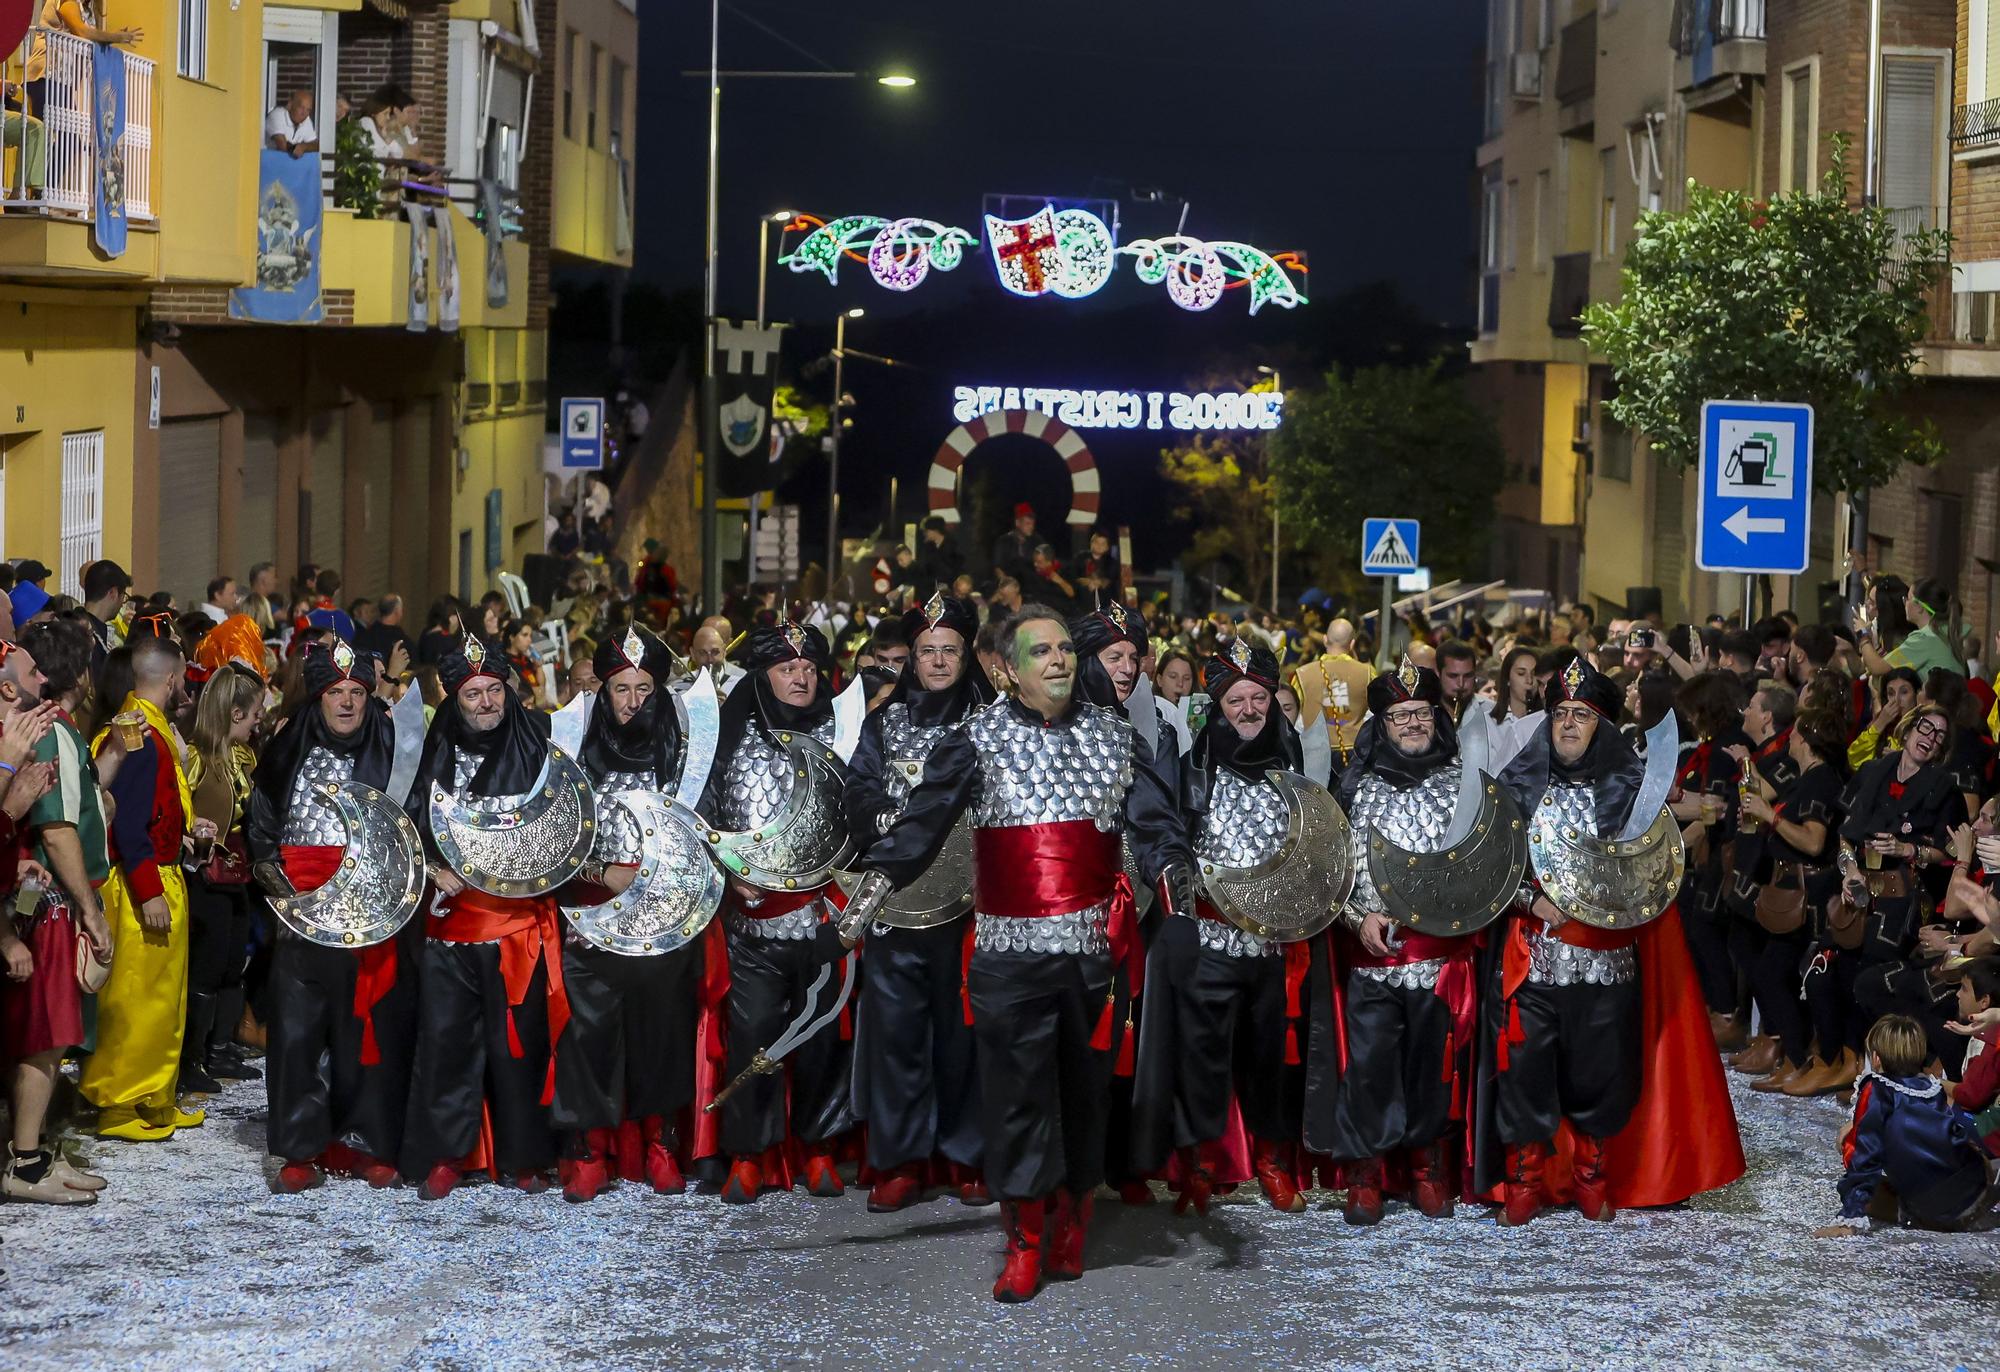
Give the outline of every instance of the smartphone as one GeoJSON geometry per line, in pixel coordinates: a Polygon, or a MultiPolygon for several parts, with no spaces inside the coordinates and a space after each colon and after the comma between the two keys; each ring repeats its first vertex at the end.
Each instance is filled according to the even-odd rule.
{"type": "Polygon", "coordinates": [[[1635,627],[1628,633],[1628,642],[1630,646],[1652,649],[1657,647],[1657,631],[1650,627],[1635,627]]]}

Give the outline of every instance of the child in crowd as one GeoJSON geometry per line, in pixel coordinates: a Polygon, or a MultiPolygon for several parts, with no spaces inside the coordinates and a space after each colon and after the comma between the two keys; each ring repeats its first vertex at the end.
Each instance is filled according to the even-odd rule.
{"type": "Polygon", "coordinates": [[[1935,1230],[1955,1231],[1987,1227],[1992,1196],[1988,1160],[1969,1115],[1952,1105],[1941,1079],[1922,1072],[1929,1052],[1924,1029],[1908,1015],[1888,1015],[1875,1022],[1866,1039],[1869,1067],[1858,1080],[1852,1126],[1841,1147],[1847,1170],[1839,1182],[1842,1222],[1815,1230],[1815,1237],[1841,1237],[1862,1234],[1865,1220],[1895,1221],[1935,1230]]]}
{"type": "MultiPolygon", "coordinates": [[[[1972,1051],[1965,1064],[1963,1077],[1954,1094],[1954,1104],[1974,1117],[1975,1127],[1988,1153],[2000,1158],[2000,1025],[1973,1031],[1972,1051]]],[[[1955,1028],[1969,1030],[2000,1002],[2000,957],[1969,960],[1960,970],[1955,1028]]]]}

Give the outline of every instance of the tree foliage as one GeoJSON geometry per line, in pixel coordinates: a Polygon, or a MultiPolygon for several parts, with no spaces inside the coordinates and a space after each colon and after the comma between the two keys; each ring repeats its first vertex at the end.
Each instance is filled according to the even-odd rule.
{"type": "Polygon", "coordinates": [[[1189,569],[1203,574],[1220,562],[1241,582],[1230,587],[1247,600],[1259,603],[1269,586],[1271,570],[1271,486],[1264,457],[1253,450],[1261,440],[1203,437],[1188,445],[1161,451],[1162,474],[1176,489],[1183,502],[1175,510],[1175,517],[1193,525],[1182,560],[1189,569]]]}
{"type": "Polygon", "coordinates": [[[1745,192],[1689,185],[1686,211],[1644,214],[1626,254],[1621,301],[1593,303],[1584,314],[1584,339],[1614,368],[1619,390],[1605,408],[1670,461],[1687,466],[1699,458],[1700,408],[1707,399],[1752,399],[1809,403],[1815,414],[1815,486],[1826,492],[1884,485],[1905,462],[1928,465],[1943,457],[1933,426],[1900,413],[1894,398],[1911,388],[1917,348],[1926,333],[1926,293],[1940,283],[1950,236],[1940,231],[1905,232],[1892,211],[1850,205],[1845,137],[1836,135],[1827,174],[1819,187],[1757,201],[1745,192]]]}
{"type": "Polygon", "coordinates": [[[1505,456],[1492,417],[1468,398],[1459,382],[1434,363],[1423,368],[1377,367],[1326,375],[1321,388],[1290,395],[1282,427],[1269,435],[1281,517],[1295,545],[1319,553],[1321,568],[1330,576],[1358,584],[1362,521],[1371,517],[1415,517],[1423,522],[1423,558],[1437,579],[1483,574],[1505,456]]]}

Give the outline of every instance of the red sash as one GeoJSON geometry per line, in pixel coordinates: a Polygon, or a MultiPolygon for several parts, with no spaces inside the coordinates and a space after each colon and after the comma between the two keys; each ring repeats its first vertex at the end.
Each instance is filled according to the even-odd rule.
{"type": "MultiPolygon", "coordinates": [[[[364,1066],[374,1066],[381,1061],[372,1012],[395,986],[398,968],[398,952],[394,936],[381,942],[354,951],[358,964],[351,1013],[363,1022],[363,1038],[359,1061],[364,1066]]],[[[347,851],[341,846],[285,846],[280,849],[281,863],[295,890],[304,893],[321,887],[333,877],[347,851]]]]}
{"type": "Polygon", "coordinates": [[[508,1034],[510,1050],[516,1059],[525,1056],[511,1010],[524,1002],[537,960],[545,963],[550,1057],[541,1104],[549,1104],[553,1097],[555,1067],[554,1051],[569,1020],[569,1008],[563,978],[558,904],[553,896],[501,898],[468,887],[446,900],[444,913],[432,918],[428,934],[435,940],[458,943],[497,943],[500,949],[500,971],[509,1004],[508,1034]]]}
{"type": "Polygon", "coordinates": [[[1101,830],[1088,819],[975,829],[975,907],[980,913],[1009,918],[1049,918],[1108,904],[1108,934],[1114,959],[1125,966],[1132,995],[1138,995],[1143,978],[1143,946],[1138,936],[1135,897],[1123,867],[1119,835],[1101,830]]]}

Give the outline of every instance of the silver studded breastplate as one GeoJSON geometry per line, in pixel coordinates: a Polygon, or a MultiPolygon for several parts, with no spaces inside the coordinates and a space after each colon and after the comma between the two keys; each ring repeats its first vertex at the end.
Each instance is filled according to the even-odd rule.
{"type": "MultiPolygon", "coordinates": [[[[1273,856],[1284,843],[1290,824],[1290,809],[1278,792],[1266,782],[1246,780],[1227,768],[1217,768],[1210,791],[1207,811],[1201,818],[1193,841],[1196,860],[1239,869],[1251,867],[1273,856]]],[[[1198,933],[1202,947],[1231,956],[1277,955],[1279,945],[1250,934],[1225,921],[1205,918],[1198,920],[1198,933]]]]}
{"type": "MultiPolygon", "coordinates": [[[[1541,919],[1527,917],[1527,940],[1530,957],[1528,981],[1535,984],[1565,986],[1581,984],[1612,985],[1633,981],[1636,976],[1636,956],[1632,946],[1605,950],[1574,946],[1550,934],[1541,919]]],[[[1555,806],[1562,825],[1590,834],[1598,834],[1595,788],[1590,784],[1551,782],[1541,800],[1540,807],[1555,806]]]]}
{"type": "Polygon", "coordinates": [[[316,746],[307,753],[293,780],[281,834],[282,845],[299,847],[343,847],[347,840],[345,825],[327,791],[350,779],[354,768],[354,757],[316,746]]]}
{"type": "MultiPolygon", "coordinates": [[[[1441,847],[1455,813],[1462,764],[1455,760],[1435,770],[1412,788],[1397,788],[1375,774],[1364,777],[1356,793],[1350,820],[1356,879],[1347,908],[1350,926],[1358,925],[1361,916],[1384,908],[1369,871],[1367,845],[1370,836],[1379,831],[1409,852],[1432,852],[1441,847]]],[[[1438,958],[1411,961],[1385,966],[1356,966],[1354,976],[1403,989],[1426,990],[1434,988],[1446,960],[1438,958]]]]}
{"type": "MultiPolygon", "coordinates": [[[[723,776],[717,823],[726,830],[745,831],[757,828],[781,813],[789,796],[793,778],[787,752],[753,722],[731,755],[723,776]]],[[[834,736],[834,720],[829,717],[811,730],[811,736],[830,745],[834,736]]]]}
{"type": "MultiPolygon", "coordinates": [[[[1087,704],[1061,726],[1051,727],[1020,718],[1010,703],[1001,699],[971,715],[964,726],[980,763],[969,813],[976,828],[993,828],[1087,820],[1104,832],[1117,832],[1125,796],[1133,781],[1131,726],[1121,715],[1087,704]]],[[[987,951],[1098,954],[1108,953],[1107,906],[1101,903],[1084,910],[1039,917],[1006,917],[978,913],[975,922],[975,948],[987,951]]]]}
{"type": "MultiPolygon", "coordinates": [[[[884,759],[894,761],[927,759],[928,755],[951,730],[951,725],[919,726],[911,722],[908,706],[900,701],[885,707],[881,723],[882,753],[884,759]]],[[[887,795],[899,808],[913,787],[901,768],[885,765],[883,780],[887,795]]]]}
{"type": "Polygon", "coordinates": [[[474,810],[509,811],[519,809],[529,793],[525,792],[513,795],[491,796],[469,795],[468,790],[484,759],[461,748],[453,748],[454,791],[465,806],[474,810]]]}
{"type": "Polygon", "coordinates": [[[620,793],[636,791],[649,792],[659,790],[652,771],[642,772],[612,772],[607,774],[597,788],[599,800],[598,813],[600,822],[593,855],[597,861],[608,864],[637,864],[641,861],[642,837],[639,823],[624,806],[610,803],[610,798],[620,793]]]}

